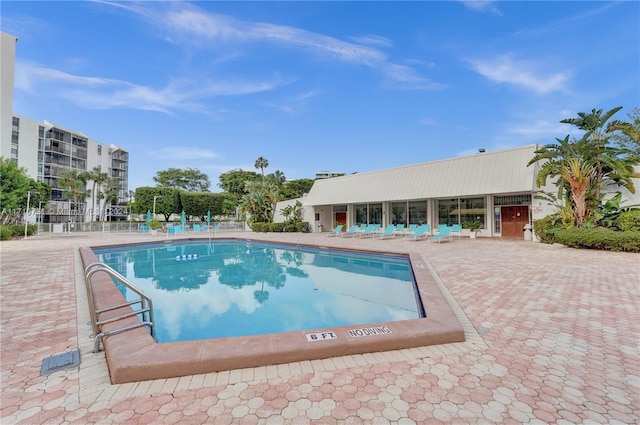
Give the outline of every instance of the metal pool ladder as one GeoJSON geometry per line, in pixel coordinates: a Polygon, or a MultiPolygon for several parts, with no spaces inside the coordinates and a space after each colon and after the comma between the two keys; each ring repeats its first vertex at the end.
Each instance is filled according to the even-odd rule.
{"type": "Polygon", "coordinates": [[[144,326],[148,327],[152,337],[155,339],[155,332],[152,301],[143,291],[124,277],[111,267],[103,263],[98,262],[88,265],[85,269],[85,282],[93,332],[94,346],[94,353],[99,352],[102,339],[108,336],[124,332],[144,326]],[[91,279],[94,274],[101,271],[106,273],[111,277],[138,295],[140,298],[125,303],[102,308],[97,310],[95,304],[91,279]],[[116,322],[123,319],[139,315],[142,315],[142,320],[138,323],[129,325],[106,331],[101,331],[100,328],[104,324],[116,322]],[[98,316],[102,313],[119,309],[124,307],[136,305],[140,303],[140,309],[128,312],[103,320],[98,320],[98,316]]]}

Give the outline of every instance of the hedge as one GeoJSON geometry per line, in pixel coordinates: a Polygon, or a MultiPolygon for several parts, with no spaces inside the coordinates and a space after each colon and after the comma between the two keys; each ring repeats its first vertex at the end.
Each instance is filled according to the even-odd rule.
{"type": "MultiPolygon", "coordinates": [[[[9,226],[5,225],[0,225],[0,241],[8,240],[14,237],[24,237],[25,228],[23,224],[21,225],[13,225],[9,226]]],[[[32,236],[36,234],[38,229],[38,225],[29,224],[31,225],[27,225],[27,236],[32,236]]]]}
{"type": "Polygon", "coordinates": [[[255,222],[250,225],[252,230],[255,232],[302,232],[306,233],[310,232],[310,226],[308,222],[300,222],[293,224],[286,225],[283,223],[275,223],[259,222],[255,222]]]}
{"type": "Polygon", "coordinates": [[[554,242],[570,247],[576,248],[631,252],[640,252],[640,231],[628,232],[615,231],[607,228],[598,227],[590,229],[580,228],[564,229],[556,230],[553,234],[554,242]]]}

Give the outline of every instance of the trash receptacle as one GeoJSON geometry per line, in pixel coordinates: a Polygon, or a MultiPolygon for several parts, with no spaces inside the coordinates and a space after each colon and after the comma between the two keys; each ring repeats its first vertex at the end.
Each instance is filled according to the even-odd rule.
{"type": "Polygon", "coordinates": [[[524,235],[524,240],[529,241],[533,240],[532,239],[532,228],[531,224],[527,223],[524,227],[523,229],[524,235]]]}

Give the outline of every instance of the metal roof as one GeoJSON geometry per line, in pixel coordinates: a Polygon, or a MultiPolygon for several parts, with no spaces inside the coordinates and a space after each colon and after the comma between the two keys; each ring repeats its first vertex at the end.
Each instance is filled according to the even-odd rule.
{"type": "Polygon", "coordinates": [[[538,145],[530,145],[512,149],[481,153],[473,155],[411,165],[377,171],[354,174],[322,180],[316,180],[303,205],[320,205],[343,204],[468,196],[506,193],[531,192],[535,190],[535,173],[538,167],[526,165],[533,157],[538,145]]]}

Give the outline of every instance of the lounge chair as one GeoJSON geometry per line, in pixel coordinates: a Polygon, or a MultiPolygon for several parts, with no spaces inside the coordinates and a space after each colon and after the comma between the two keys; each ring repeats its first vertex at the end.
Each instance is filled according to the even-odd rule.
{"type": "Polygon", "coordinates": [[[145,225],[141,225],[140,227],[140,231],[144,233],[146,233],[150,232],[151,229],[150,226],[145,225]]]}
{"type": "Polygon", "coordinates": [[[196,232],[201,232],[202,230],[201,226],[198,224],[194,224],[193,227],[193,231],[196,232]]]}
{"type": "Polygon", "coordinates": [[[397,224],[395,227],[395,233],[398,234],[404,234],[405,226],[404,224],[397,224]]]}
{"type": "Polygon", "coordinates": [[[376,226],[372,224],[371,224],[367,226],[364,231],[359,233],[359,238],[373,236],[375,235],[375,231],[377,230],[376,226]]]}
{"type": "Polygon", "coordinates": [[[336,236],[345,237],[350,237],[356,235],[360,227],[359,225],[353,225],[345,232],[339,234],[336,236]]]}
{"type": "Polygon", "coordinates": [[[377,233],[373,235],[373,238],[380,237],[378,238],[383,239],[389,237],[395,237],[395,226],[390,224],[386,227],[385,231],[381,233],[377,233]]]}
{"type": "Polygon", "coordinates": [[[429,236],[426,232],[430,229],[429,225],[421,225],[416,228],[415,232],[406,235],[404,240],[409,241],[416,241],[419,239],[426,238],[429,236]]]}
{"type": "Polygon", "coordinates": [[[418,225],[416,224],[411,224],[405,229],[404,230],[404,234],[410,234],[414,233],[417,229],[418,225]]]}
{"type": "Polygon", "coordinates": [[[460,224],[453,224],[451,227],[451,236],[458,236],[459,239],[462,235],[462,228],[460,224]]]}
{"type": "Polygon", "coordinates": [[[439,232],[438,235],[433,235],[428,237],[428,240],[437,240],[439,244],[442,240],[445,240],[452,241],[451,228],[452,227],[444,226],[446,227],[439,228],[439,232]]]}
{"type": "Polygon", "coordinates": [[[341,225],[337,225],[333,230],[327,232],[323,232],[323,235],[330,236],[338,236],[340,233],[344,225],[340,224],[341,225]]]}

